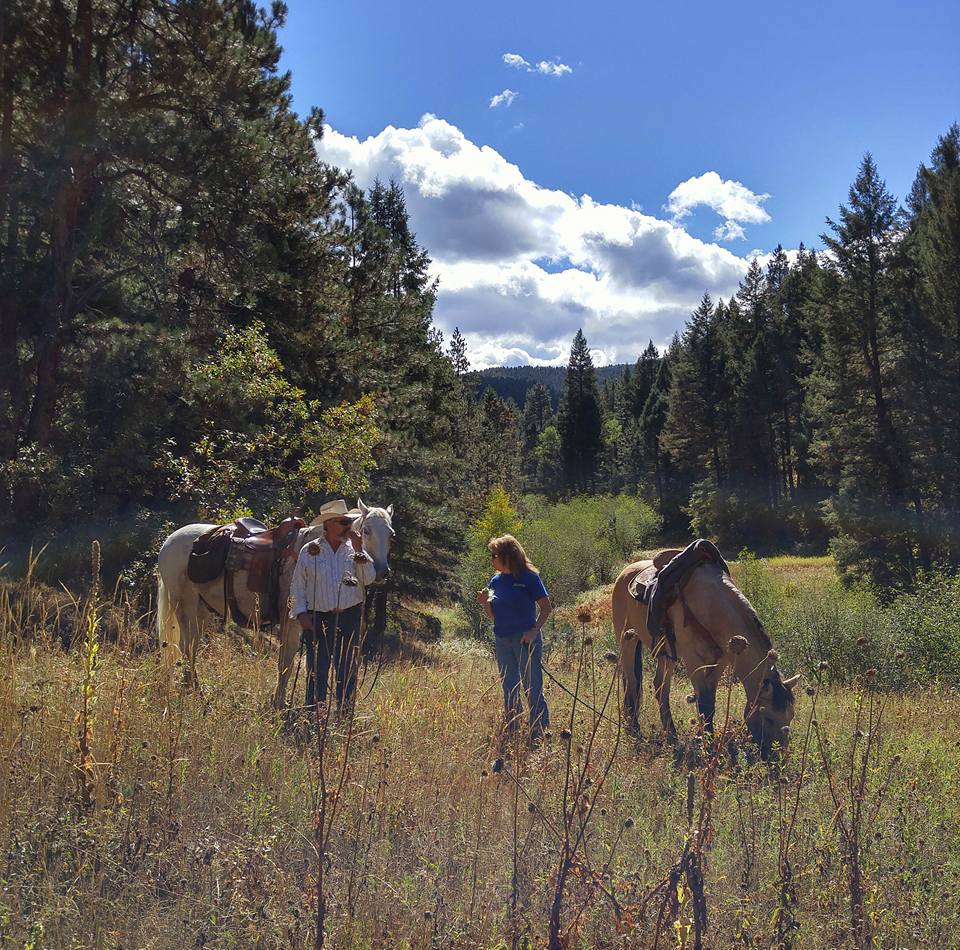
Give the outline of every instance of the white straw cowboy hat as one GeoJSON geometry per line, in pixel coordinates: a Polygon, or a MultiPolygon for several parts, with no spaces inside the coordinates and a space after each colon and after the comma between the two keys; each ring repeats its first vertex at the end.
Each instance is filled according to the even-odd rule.
{"type": "Polygon", "coordinates": [[[358,520],[360,515],[348,510],[346,503],[343,499],[338,499],[322,505],[317,516],[310,524],[311,527],[322,525],[327,521],[333,519],[348,518],[354,521],[358,520]]]}

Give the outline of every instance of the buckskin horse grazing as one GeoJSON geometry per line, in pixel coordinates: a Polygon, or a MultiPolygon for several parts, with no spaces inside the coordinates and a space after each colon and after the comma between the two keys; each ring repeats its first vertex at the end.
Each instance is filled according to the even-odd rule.
{"type": "Polygon", "coordinates": [[[641,688],[641,648],[646,647],[656,659],[654,688],[663,728],[672,739],[677,736],[670,709],[670,687],[676,660],[682,661],[693,684],[698,709],[708,729],[712,728],[717,690],[723,672],[729,668],[746,690],[745,722],[763,757],[768,759],[775,743],[786,744],[795,709],[793,690],[800,674],[785,680],[776,666],[776,655],[756,611],[732,581],[722,561],[700,560],[671,591],[663,591],[665,616],[664,634],[655,639],[648,629],[648,605],[637,598],[681,551],[664,551],[652,559],[629,564],[618,576],[612,592],[613,621],[619,647],[619,667],[623,679],[625,715],[635,727],[641,688]]]}
{"type": "MultiPolygon", "coordinates": [[[[161,647],[169,665],[179,654],[186,660],[188,677],[197,686],[196,654],[203,622],[213,614],[223,618],[229,613],[236,622],[261,631],[277,626],[280,639],[277,688],[272,702],[278,710],[286,705],[287,682],[295,661],[300,640],[300,625],[289,617],[287,605],[293,571],[300,549],[306,544],[323,536],[322,525],[290,528],[289,520],[272,529],[250,519],[242,519],[237,532],[227,543],[234,547],[226,563],[210,571],[216,575],[202,583],[193,582],[188,575],[188,565],[196,540],[214,531],[219,526],[205,523],[191,524],[176,530],[163,542],[158,557],[158,597],[157,629],[161,647]],[[272,564],[276,585],[274,605],[264,603],[264,586],[249,574],[258,566],[245,556],[244,542],[257,538],[272,564]]],[[[390,573],[389,554],[394,531],[392,524],[393,508],[368,507],[358,499],[361,516],[356,527],[375,565],[376,577],[372,586],[383,585],[390,573]]]]}

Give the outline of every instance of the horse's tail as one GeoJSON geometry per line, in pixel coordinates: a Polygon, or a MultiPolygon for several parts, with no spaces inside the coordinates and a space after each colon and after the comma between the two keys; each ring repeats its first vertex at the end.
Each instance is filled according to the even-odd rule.
{"type": "Polygon", "coordinates": [[[632,672],[629,668],[627,638],[629,633],[630,613],[628,607],[631,596],[628,589],[628,580],[623,571],[614,584],[611,604],[614,633],[618,647],[618,664],[624,680],[625,696],[625,705],[631,716],[636,716],[637,710],[642,701],[642,649],[642,642],[637,632],[632,632],[633,661],[632,672]],[[629,689],[632,677],[633,689],[629,689]]]}
{"type": "Polygon", "coordinates": [[[157,622],[157,631],[160,648],[166,664],[172,666],[180,652],[180,631],[172,598],[169,590],[165,584],[162,573],[158,571],[157,622]]]}

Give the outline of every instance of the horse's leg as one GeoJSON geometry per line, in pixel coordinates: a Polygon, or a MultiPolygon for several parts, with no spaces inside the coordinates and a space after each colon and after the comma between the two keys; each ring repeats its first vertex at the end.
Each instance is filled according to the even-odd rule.
{"type": "Polygon", "coordinates": [[[711,736],[713,731],[716,702],[716,694],[722,670],[722,654],[716,647],[701,640],[697,643],[699,648],[696,654],[684,653],[682,657],[688,670],[691,670],[690,677],[694,688],[698,712],[703,721],[705,732],[711,736]]]}
{"type": "Polygon", "coordinates": [[[675,739],[677,734],[670,707],[670,688],[675,664],[669,659],[660,654],[657,658],[657,665],[654,677],[654,691],[659,707],[662,727],[671,739],[675,739]]]}
{"type": "Polygon", "coordinates": [[[704,722],[705,733],[712,734],[713,730],[716,701],[716,687],[710,684],[706,684],[696,691],[696,698],[698,711],[704,722]]]}
{"type": "Polygon", "coordinates": [[[284,617],[281,624],[281,640],[278,663],[278,677],[277,686],[273,701],[274,709],[281,710],[286,707],[286,698],[287,684],[289,676],[297,657],[300,640],[300,627],[298,621],[284,617]]]}
{"type": "Polygon", "coordinates": [[[180,648],[186,666],[185,675],[186,680],[195,688],[199,688],[199,680],[196,667],[196,654],[200,636],[200,600],[199,595],[192,584],[186,583],[184,587],[184,591],[177,605],[177,619],[181,634],[180,648]]]}
{"type": "Polygon", "coordinates": [[[638,715],[642,682],[642,645],[634,631],[629,630],[624,633],[620,648],[620,663],[624,692],[623,700],[625,717],[629,728],[638,729],[638,715]]]}

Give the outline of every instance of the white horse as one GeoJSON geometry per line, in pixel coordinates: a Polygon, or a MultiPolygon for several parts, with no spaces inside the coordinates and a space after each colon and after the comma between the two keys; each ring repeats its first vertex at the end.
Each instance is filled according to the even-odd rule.
{"type": "MultiPolygon", "coordinates": [[[[205,584],[195,584],[187,577],[187,565],[194,541],[216,525],[198,523],[182,527],[166,538],[158,555],[157,633],[166,660],[171,667],[178,654],[185,659],[188,675],[195,686],[199,683],[196,670],[196,653],[204,620],[213,615],[226,616],[223,576],[205,584]]],[[[284,606],[279,624],[280,646],[277,689],[272,702],[277,709],[285,708],[287,681],[295,660],[300,640],[300,626],[295,618],[290,618],[286,606],[297,556],[304,545],[323,536],[323,527],[317,524],[300,530],[291,548],[291,556],[284,559],[279,582],[279,603],[284,606]]],[[[375,566],[376,576],[371,586],[382,586],[390,574],[389,557],[391,542],[395,534],[392,525],[393,505],[386,508],[368,507],[358,498],[361,517],[356,527],[375,566]]],[[[240,571],[235,577],[234,592],[239,610],[254,623],[258,612],[257,596],[246,590],[246,571],[240,571]]]]}

